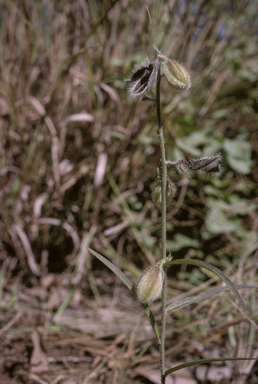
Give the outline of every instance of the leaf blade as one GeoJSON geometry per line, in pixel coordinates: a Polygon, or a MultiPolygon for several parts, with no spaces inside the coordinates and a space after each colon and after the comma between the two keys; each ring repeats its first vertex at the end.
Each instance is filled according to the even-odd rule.
{"type": "Polygon", "coordinates": [[[127,287],[130,291],[132,291],[134,286],[133,284],[116,266],[103,256],[97,252],[90,248],[88,248],[89,252],[96,257],[111,270],[116,274],[127,287]]]}
{"type": "Polygon", "coordinates": [[[178,366],[172,368],[165,371],[165,376],[176,371],[189,367],[202,364],[213,362],[226,361],[232,361],[251,360],[257,360],[257,358],[211,358],[209,359],[202,359],[186,363],[178,365],[178,366]]]}
{"type": "MultiPolygon", "coordinates": [[[[120,278],[121,280],[133,294],[136,298],[135,288],[134,285],[116,266],[103,256],[97,252],[90,248],[88,248],[89,252],[96,257],[102,262],[120,278]]],[[[147,304],[141,303],[142,307],[143,307],[146,314],[153,329],[153,330],[158,342],[160,342],[160,336],[158,326],[151,310],[147,304]]]]}
{"type": "MultiPolygon", "coordinates": [[[[167,312],[172,312],[177,310],[185,306],[210,297],[214,295],[219,293],[224,292],[230,289],[228,286],[222,286],[224,287],[219,287],[211,289],[207,291],[205,291],[195,296],[190,296],[172,303],[167,306],[166,309],[167,312]]],[[[239,289],[240,288],[254,288],[258,289],[258,287],[254,286],[244,285],[236,285],[235,287],[239,289]]]]}
{"type": "Polygon", "coordinates": [[[225,274],[216,267],[215,267],[208,263],[203,261],[192,259],[191,260],[185,259],[177,259],[179,260],[174,260],[166,262],[165,265],[170,266],[168,265],[185,264],[189,264],[194,265],[205,268],[209,270],[219,276],[226,284],[237,298],[242,309],[246,310],[246,307],[234,284],[231,281],[225,274]]]}

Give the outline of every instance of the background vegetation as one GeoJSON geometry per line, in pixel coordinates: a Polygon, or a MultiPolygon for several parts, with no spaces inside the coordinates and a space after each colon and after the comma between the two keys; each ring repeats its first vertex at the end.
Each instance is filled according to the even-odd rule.
{"type": "MultiPolygon", "coordinates": [[[[53,1],[12,0],[0,2],[1,31],[0,64],[0,246],[1,274],[0,278],[1,366],[2,383],[155,383],[155,371],[158,367],[157,346],[142,310],[113,274],[89,255],[85,248],[87,244],[110,259],[136,282],[142,270],[160,259],[160,215],[151,198],[151,185],[154,181],[159,160],[159,145],[154,107],[151,102],[132,99],[124,81],[133,67],[154,54],[153,43],[167,56],[182,62],[191,73],[193,86],[190,91],[176,92],[162,81],[162,112],[164,120],[167,159],[177,160],[187,155],[197,157],[219,152],[224,156],[224,172],[218,177],[205,178],[201,175],[189,179],[177,169],[169,168],[169,177],[177,185],[177,194],[168,211],[168,250],[176,258],[201,258],[220,268],[237,284],[257,284],[258,248],[257,228],[258,180],[258,79],[257,51],[258,47],[258,6],[255,0],[143,1],[124,0],[108,1],[75,0],[53,1]]],[[[257,356],[257,303],[252,290],[242,290],[241,294],[248,308],[248,313],[240,312],[230,295],[224,295],[178,311],[169,317],[167,332],[168,368],[175,362],[208,357],[242,357],[257,356]]],[[[188,374],[181,370],[176,379],[190,383],[257,383],[258,377],[256,363],[231,364],[198,368],[188,374]]],[[[179,267],[170,271],[168,296],[169,302],[206,289],[210,284],[221,284],[214,277],[199,269],[179,267]]],[[[159,302],[153,306],[154,313],[159,313],[160,307],[159,302]]]]}

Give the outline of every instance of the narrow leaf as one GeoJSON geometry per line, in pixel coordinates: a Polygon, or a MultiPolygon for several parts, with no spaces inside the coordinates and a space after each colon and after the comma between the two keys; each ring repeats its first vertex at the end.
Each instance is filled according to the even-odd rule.
{"type": "Polygon", "coordinates": [[[202,359],[191,362],[186,363],[182,364],[179,365],[166,371],[165,372],[165,376],[176,371],[180,370],[184,368],[193,366],[207,363],[223,361],[232,361],[251,360],[257,360],[257,358],[232,358],[226,357],[228,358],[218,358],[202,359]]]}
{"type": "Polygon", "coordinates": [[[116,266],[103,256],[90,248],[88,248],[91,254],[98,258],[101,261],[121,279],[123,283],[127,286],[130,291],[134,291],[133,290],[134,285],[133,284],[116,266]]]}
{"type": "Polygon", "coordinates": [[[227,276],[217,268],[206,262],[198,260],[192,259],[193,260],[183,259],[177,259],[179,260],[175,260],[167,262],[164,264],[166,265],[187,264],[195,265],[201,267],[205,268],[209,270],[219,276],[226,284],[227,285],[238,300],[241,307],[246,311],[246,307],[235,286],[227,276]]]}
{"type": "MultiPolygon", "coordinates": [[[[132,282],[112,263],[107,259],[97,252],[93,250],[90,248],[88,248],[89,252],[96,257],[101,261],[121,279],[122,281],[133,294],[136,298],[135,289],[135,288],[132,282]]],[[[145,304],[141,303],[142,306],[149,320],[154,332],[158,342],[160,342],[160,338],[159,331],[158,327],[152,312],[147,304],[145,304]]]]}
{"type": "MultiPolygon", "coordinates": [[[[185,306],[193,303],[210,297],[216,294],[229,290],[229,286],[225,286],[221,287],[218,287],[201,293],[195,296],[187,297],[183,299],[177,301],[167,306],[166,310],[167,312],[174,311],[175,311],[185,306]]],[[[238,289],[241,288],[257,288],[258,290],[258,287],[254,286],[244,285],[238,285],[234,286],[238,289]]]]}

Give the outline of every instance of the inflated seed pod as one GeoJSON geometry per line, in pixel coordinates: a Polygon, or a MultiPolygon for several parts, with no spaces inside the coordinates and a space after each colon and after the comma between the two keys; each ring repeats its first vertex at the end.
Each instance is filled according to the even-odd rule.
{"type": "Polygon", "coordinates": [[[148,268],[143,274],[138,284],[137,289],[137,296],[139,300],[143,303],[147,303],[148,304],[156,300],[160,297],[162,290],[164,278],[163,264],[167,261],[162,259],[162,260],[158,262],[155,266],[148,268]]]}

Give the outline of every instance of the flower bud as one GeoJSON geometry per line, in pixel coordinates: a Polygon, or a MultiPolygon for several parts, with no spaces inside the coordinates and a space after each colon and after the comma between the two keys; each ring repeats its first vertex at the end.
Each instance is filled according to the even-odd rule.
{"type": "MultiPolygon", "coordinates": [[[[154,182],[152,188],[152,199],[155,205],[160,209],[161,209],[162,203],[162,193],[161,182],[159,176],[158,176],[154,182]]],[[[176,191],[177,189],[175,184],[168,179],[167,178],[166,191],[166,206],[168,206],[172,201],[176,193],[176,191]]]]}
{"type": "Polygon", "coordinates": [[[163,264],[167,261],[162,259],[154,266],[146,270],[143,274],[138,284],[137,291],[137,296],[139,300],[143,303],[150,303],[159,298],[161,294],[163,285],[164,277],[163,264]]]}
{"type": "Polygon", "coordinates": [[[161,54],[158,54],[159,58],[163,61],[162,65],[164,70],[165,75],[168,81],[173,88],[179,89],[183,90],[192,88],[191,87],[191,81],[189,73],[186,70],[183,65],[174,60],[169,59],[165,56],[161,54]]]}

